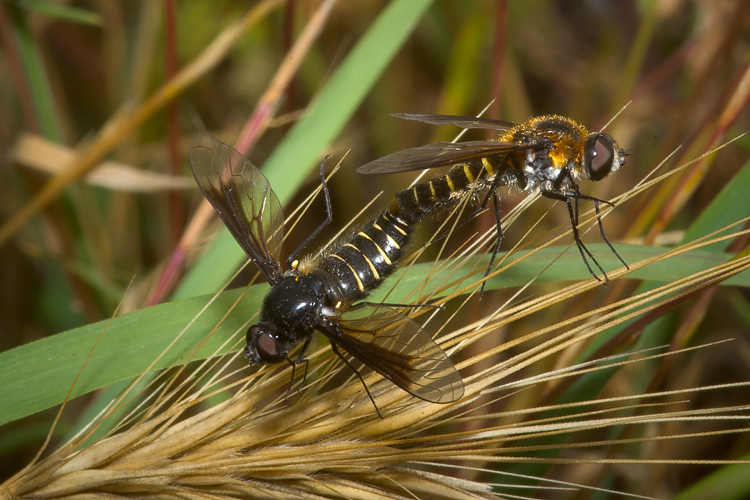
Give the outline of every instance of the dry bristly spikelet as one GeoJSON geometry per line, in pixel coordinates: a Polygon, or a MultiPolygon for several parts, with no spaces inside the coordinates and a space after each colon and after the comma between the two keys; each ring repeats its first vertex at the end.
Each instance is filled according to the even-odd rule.
{"type": "MultiPolygon", "coordinates": [[[[626,405],[631,409],[661,406],[660,397],[674,398],[677,393],[640,395],[556,406],[580,411],[560,418],[543,416],[547,406],[487,415],[484,406],[526,386],[543,383],[599,368],[589,363],[501,386],[502,381],[530,364],[594,337],[605,329],[658,307],[681,295],[706,288],[750,267],[750,257],[740,257],[723,264],[587,313],[482,352],[456,365],[463,371],[466,390],[463,399],[446,405],[432,404],[413,397],[372,373],[364,378],[384,418],[379,418],[358,379],[329,363],[335,358],[326,346],[310,354],[309,386],[286,399],[284,390],[291,369],[261,368],[234,385],[243,384],[227,401],[197,412],[197,403],[211,396],[212,384],[182,396],[177,390],[160,392],[152,404],[159,409],[130,417],[137,422],[85,448],[86,433],[45,458],[29,466],[0,487],[0,499],[31,498],[179,498],[183,499],[228,498],[405,498],[502,498],[491,485],[426,471],[431,465],[471,471],[496,470],[497,463],[539,461],[531,455],[538,447],[524,448],[523,439],[619,425],[654,424],[701,418],[730,409],[693,410],[656,414],[634,412],[612,417],[626,405]],[[479,362],[529,341],[531,345],[502,361],[480,368],[479,362]]],[[[592,279],[511,308],[500,307],[472,326],[436,339],[457,361],[463,348],[510,321],[536,312],[598,285],[592,279]]],[[[635,363],[639,360],[624,356],[608,359],[608,367],[635,363]]],[[[707,239],[672,250],[673,255],[716,241],[707,239]]],[[[598,446],[602,443],[577,443],[565,445],[550,444],[548,448],[598,446]]],[[[638,270],[648,263],[630,263],[631,270],[638,270]]],[[[675,353],[641,353],[655,358],[675,353]]],[[[734,409],[733,419],[747,420],[734,409]]],[[[689,388],[686,393],[715,388],[689,388]]],[[[604,463],[605,459],[589,458],[589,462],[604,463]]],[[[612,280],[626,271],[612,272],[612,280]]]]}

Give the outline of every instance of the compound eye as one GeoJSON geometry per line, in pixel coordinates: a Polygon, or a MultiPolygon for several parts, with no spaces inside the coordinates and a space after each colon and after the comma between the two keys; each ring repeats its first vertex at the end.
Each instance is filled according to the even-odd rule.
{"type": "Polygon", "coordinates": [[[269,332],[261,332],[256,341],[256,349],[259,356],[264,362],[271,363],[278,363],[286,359],[287,353],[285,350],[281,349],[276,339],[269,332]]]}
{"type": "Polygon", "coordinates": [[[591,134],[585,139],[584,154],[584,166],[589,178],[593,181],[597,181],[607,176],[613,170],[613,163],[615,155],[613,142],[607,136],[599,134],[591,134]]]}

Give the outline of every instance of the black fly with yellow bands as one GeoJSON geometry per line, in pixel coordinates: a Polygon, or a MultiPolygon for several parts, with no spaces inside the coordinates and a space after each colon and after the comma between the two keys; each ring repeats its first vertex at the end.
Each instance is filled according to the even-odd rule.
{"type": "Polygon", "coordinates": [[[577,180],[599,181],[624,164],[626,152],[619,147],[612,137],[602,133],[589,133],[583,126],[568,118],[555,115],[540,116],[519,124],[489,119],[443,115],[395,114],[396,117],[438,125],[450,124],[464,128],[490,129],[499,131],[498,139],[454,143],[440,142],[400,151],[373,161],[357,169],[361,173],[371,174],[401,172],[447,166],[453,166],[448,172],[398,193],[395,199],[403,212],[416,219],[439,212],[478,190],[488,190],[487,195],[481,204],[482,209],[492,197],[496,217],[497,239],[485,277],[489,273],[503,238],[500,218],[498,188],[502,186],[511,187],[528,192],[539,190],[542,196],[566,202],[575,240],[581,256],[590,273],[598,280],[586,257],[591,259],[607,281],[606,273],[580,239],[578,228],[580,199],[594,202],[601,236],[620,261],[628,267],[605,236],[599,212],[599,203],[611,203],[580,193],[577,180]]]}
{"type": "MultiPolygon", "coordinates": [[[[363,379],[339,348],[379,373],[410,394],[432,403],[449,403],[460,399],[464,391],[461,376],[445,353],[417,323],[387,305],[359,302],[395,270],[420,218],[416,213],[402,211],[396,202],[343,243],[331,249],[320,259],[287,260],[291,268],[283,273],[279,257],[283,236],[283,214],[280,204],[267,179],[246,157],[217,139],[204,135],[194,138],[190,150],[190,164],[199,187],[234,237],[272,286],[263,301],[259,322],[248,329],[244,355],[251,364],[289,362],[293,369],[298,364],[307,364],[305,353],[315,331],[321,332],[329,339],[333,351],[363,379]],[[295,360],[289,357],[291,351],[298,343],[304,343],[295,360]]],[[[330,202],[321,164],[321,176],[328,215],[328,219],[309,236],[303,247],[330,221],[330,202]]],[[[362,381],[369,398],[375,403],[366,385],[362,381]]]]}
{"type": "Polygon", "coordinates": [[[379,216],[354,233],[348,241],[329,251],[320,262],[314,262],[309,272],[315,272],[316,267],[335,277],[342,296],[349,302],[362,299],[394,271],[402,256],[404,248],[409,244],[413,230],[413,221],[403,220],[386,210],[379,216]]]}

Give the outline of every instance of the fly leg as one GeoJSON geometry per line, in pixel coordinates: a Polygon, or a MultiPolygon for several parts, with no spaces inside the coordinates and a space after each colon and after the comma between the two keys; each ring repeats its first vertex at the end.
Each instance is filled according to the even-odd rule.
{"type": "Polygon", "coordinates": [[[333,351],[357,376],[364,387],[366,392],[374,407],[379,417],[382,419],[383,417],[378,408],[366,384],[358,370],[343,356],[339,350],[337,345],[335,342],[331,342],[331,346],[333,351]]]}
{"type": "MultiPolygon", "coordinates": [[[[497,191],[501,184],[502,176],[500,173],[506,171],[509,165],[513,168],[510,171],[515,178],[518,186],[522,189],[526,187],[526,180],[517,158],[513,155],[507,155],[503,160],[502,164],[496,168],[496,172],[492,181],[487,188],[487,193],[482,201],[477,208],[468,216],[457,223],[454,229],[460,227],[473,218],[485,209],[491,197],[492,198],[496,224],[497,239],[494,246],[492,255],[484,276],[484,280],[480,289],[478,299],[481,300],[486,284],[486,279],[491,270],[504,238],[502,227],[500,208],[500,200],[497,191]]],[[[433,243],[442,239],[449,235],[445,232],[429,242],[433,243]]]]}
{"type": "Polygon", "coordinates": [[[487,278],[491,272],[494,262],[504,238],[501,223],[501,218],[499,206],[499,197],[495,188],[491,190],[495,214],[497,237],[489,263],[485,272],[481,288],[479,292],[478,299],[481,300],[485,287],[487,278]]]}
{"type": "MultiPolygon", "coordinates": [[[[495,211],[499,237],[502,239],[502,231],[500,225],[501,223],[499,215],[499,198],[496,192],[501,185],[502,177],[502,173],[507,171],[509,164],[512,168],[510,171],[516,179],[518,186],[522,189],[526,186],[526,181],[516,157],[512,155],[506,155],[501,164],[495,167],[493,174],[487,175],[495,175],[487,188],[487,193],[477,208],[470,214],[456,224],[455,228],[460,227],[480,213],[485,209],[491,196],[495,205],[495,211]]],[[[438,241],[447,236],[447,233],[443,233],[430,242],[438,241]]]]}
{"type": "Polygon", "coordinates": [[[302,380],[297,391],[299,393],[304,385],[308,372],[309,362],[304,356],[313,336],[309,336],[305,341],[297,358],[293,361],[289,358],[287,358],[287,362],[292,366],[292,372],[288,389],[284,399],[288,398],[293,385],[296,366],[303,363],[305,364],[305,368],[302,380]]]}
{"type": "Polygon", "coordinates": [[[361,307],[370,306],[378,307],[379,306],[384,306],[398,308],[422,308],[422,307],[438,309],[445,310],[445,306],[433,304],[426,304],[422,303],[416,304],[391,303],[381,302],[377,303],[364,301],[365,302],[360,302],[352,306],[349,310],[353,310],[361,307]]]}
{"type": "MultiPolygon", "coordinates": [[[[490,196],[492,197],[496,224],[497,237],[490,260],[484,275],[482,283],[477,300],[481,300],[486,284],[486,280],[489,275],[504,238],[502,227],[500,208],[500,200],[497,191],[500,184],[501,175],[496,175],[491,184],[488,193],[483,202],[483,206],[486,206],[490,196]]],[[[513,172],[519,185],[525,187],[526,183],[516,157],[512,155],[508,155],[504,161],[504,167],[510,163],[513,167],[513,172]]]]}
{"type": "Polygon", "coordinates": [[[573,195],[574,198],[592,201],[594,205],[601,237],[613,253],[624,266],[627,270],[629,267],[625,261],[621,257],[607,238],[604,232],[600,211],[599,202],[604,203],[613,207],[616,205],[606,200],[599,199],[594,197],[578,193],[573,195]]]}
{"type": "Polygon", "coordinates": [[[306,238],[304,242],[297,247],[289,256],[287,259],[287,265],[292,268],[292,263],[296,260],[296,256],[332,221],[332,208],[329,190],[325,179],[324,170],[324,165],[331,155],[327,155],[320,164],[320,177],[326,205],[326,219],[306,238]]]}
{"type": "Polygon", "coordinates": [[[606,273],[593,255],[584,244],[580,238],[578,229],[579,213],[579,201],[582,196],[578,193],[561,193],[543,190],[541,192],[542,196],[559,201],[565,201],[568,208],[569,215],[571,222],[574,238],[582,258],[590,274],[599,281],[603,281],[594,272],[586,256],[592,260],[598,269],[602,272],[605,283],[608,279],[606,273]],[[575,206],[572,201],[572,200],[575,200],[575,206]]]}
{"type": "MultiPolygon", "coordinates": [[[[461,227],[478,215],[484,210],[486,206],[490,196],[489,190],[487,194],[482,201],[475,210],[472,211],[469,215],[458,221],[452,229],[453,230],[457,229],[461,227]]],[[[446,230],[426,243],[424,246],[438,242],[449,236],[451,231],[446,230]]]]}
{"type": "MultiPolygon", "coordinates": [[[[493,250],[489,265],[487,267],[484,277],[485,278],[489,275],[504,238],[502,229],[500,207],[500,201],[494,181],[488,190],[487,194],[477,208],[470,214],[455,225],[453,229],[455,230],[471,220],[485,209],[490,197],[493,201],[494,213],[495,214],[497,238],[493,250]]],[[[451,232],[445,231],[425,244],[425,245],[437,242],[447,237],[451,232]]],[[[478,298],[480,301],[486,284],[486,279],[482,284],[478,298]]]]}

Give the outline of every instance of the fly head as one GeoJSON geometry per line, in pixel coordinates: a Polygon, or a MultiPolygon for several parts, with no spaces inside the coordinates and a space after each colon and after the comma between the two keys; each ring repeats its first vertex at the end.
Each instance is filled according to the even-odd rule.
{"type": "Polygon", "coordinates": [[[284,340],[280,338],[274,325],[267,323],[260,323],[250,327],[247,332],[246,337],[246,344],[244,355],[251,364],[262,362],[264,363],[275,364],[282,362],[287,358],[290,346],[284,340]]]}
{"type": "Polygon", "coordinates": [[[625,151],[619,148],[612,137],[602,133],[592,133],[587,136],[584,143],[584,154],[583,165],[585,174],[590,180],[595,182],[601,180],[612,172],[617,170],[625,161],[625,151]]]}

